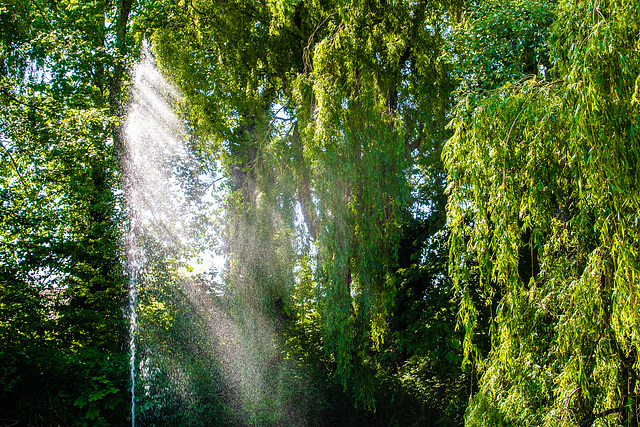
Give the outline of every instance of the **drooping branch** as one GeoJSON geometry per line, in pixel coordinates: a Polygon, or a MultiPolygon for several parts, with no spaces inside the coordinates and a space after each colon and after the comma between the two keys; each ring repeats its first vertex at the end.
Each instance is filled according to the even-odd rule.
{"type": "Polygon", "coordinates": [[[598,413],[592,413],[578,423],[578,427],[588,427],[592,426],[596,419],[604,417],[616,413],[622,413],[626,407],[621,406],[616,408],[612,408],[598,413]]]}
{"type": "Polygon", "coordinates": [[[302,214],[312,239],[316,242],[317,236],[317,215],[313,206],[310,182],[310,173],[304,161],[303,152],[303,148],[298,129],[297,121],[293,126],[292,141],[294,158],[299,172],[300,183],[298,190],[298,198],[300,203],[302,214]]]}

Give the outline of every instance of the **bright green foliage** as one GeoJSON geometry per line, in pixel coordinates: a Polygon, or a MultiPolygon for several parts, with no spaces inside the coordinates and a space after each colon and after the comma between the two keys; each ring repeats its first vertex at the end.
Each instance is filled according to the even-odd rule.
{"type": "Polygon", "coordinates": [[[450,267],[456,286],[463,296],[460,322],[466,329],[465,353],[483,369],[480,390],[470,404],[467,421],[470,425],[637,425],[638,311],[636,305],[639,195],[638,191],[637,80],[640,74],[638,5],[633,2],[564,2],[557,5],[555,23],[548,29],[552,81],[539,74],[499,84],[493,92],[470,91],[462,94],[451,125],[455,135],[448,141],[444,157],[450,180],[449,219],[452,229],[450,267]],[[472,302],[473,277],[479,277],[479,290],[492,312],[491,351],[485,358],[474,351],[473,339],[477,313],[483,305],[472,302]]]}

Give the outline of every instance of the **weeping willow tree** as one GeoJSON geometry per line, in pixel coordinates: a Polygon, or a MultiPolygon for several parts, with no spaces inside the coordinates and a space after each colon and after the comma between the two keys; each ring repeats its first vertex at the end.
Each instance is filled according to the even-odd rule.
{"type": "Polygon", "coordinates": [[[550,2],[513,2],[512,16],[500,15],[492,1],[468,19],[466,28],[477,34],[500,23],[520,45],[520,49],[503,49],[500,39],[474,38],[468,45],[484,52],[474,58],[496,54],[490,68],[482,68],[483,61],[470,61],[470,75],[487,77],[486,70],[500,76],[489,86],[470,85],[462,92],[451,124],[454,134],[445,147],[444,161],[449,175],[449,222],[452,229],[450,270],[463,299],[459,321],[466,331],[467,360],[478,365],[482,374],[479,390],[471,401],[467,416],[468,425],[543,425],[547,426],[638,425],[637,379],[640,373],[638,319],[639,182],[638,104],[640,15],[638,3],[629,1],[562,1],[555,5],[550,2]],[[475,345],[479,312],[491,311],[491,352],[480,355],[475,345]],[[537,17],[543,31],[528,32],[522,17],[537,17]],[[539,43],[526,43],[527,35],[548,33],[548,39],[539,43]],[[526,57],[535,59],[528,69],[526,57]]]}
{"type": "Polygon", "coordinates": [[[196,136],[194,144],[203,161],[225,173],[226,181],[224,240],[228,259],[226,279],[228,295],[235,295],[250,312],[266,314],[269,321],[250,315],[247,324],[265,323],[276,331],[288,328],[289,357],[314,357],[359,406],[373,409],[377,360],[389,331],[387,322],[392,313],[402,218],[412,200],[410,179],[417,170],[414,163],[419,157],[430,174],[448,132],[444,127],[452,85],[442,53],[446,29],[457,6],[448,3],[404,1],[391,5],[375,2],[334,3],[299,1],[290,2],[196,1],[159,4],[152,41],[166,72],[180,85],[189,104],[185,115],[196,136]]]}

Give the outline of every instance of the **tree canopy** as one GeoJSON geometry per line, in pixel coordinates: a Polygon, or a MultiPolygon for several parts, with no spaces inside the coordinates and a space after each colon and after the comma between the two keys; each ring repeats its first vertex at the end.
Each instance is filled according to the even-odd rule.
{"type": "MultiPolygon", "coordinates": [[[[637,268],[637,179],[638,145],[635,130],[638,124],[637,95],[637,6],[623,2],[563,2],[555,7],[555,21],[547,24],[548,37],[537,64],[545,73],[506,79],[499,87],[464,93],[451,125],[455,135],[447,142],[444,159],[449,175],[449,218],[452,227],[451,270],[457,288],[464,294],[460,319],[467,331],[475,330],[477,305],[469,299],[469,276],[477,276],[483,297],[495,307],[491,328],[491,352],[483,358],[473,350],[473,333],[466,333],[468,357],[482,358],[483,372],[479,393],[472,399],[468,420],[477,425],[502,425],[527,422],[539,425],[637,425],[636,380],[638,372],[635,293],[637,268]]],[[[537,4],[530,15],[543,16],[539,11],[551,5],[537,4]]]]}
{"type": "MultiPolygon", "coordinates": [[[[246,0],[73,1],[11,0],[0,3],[0,304],[2,425],[122,425],[130,420],[131,371],[138,380],[136,422],[145,425],[467,425],[637,426],[638,332],[637,286],[640,198],[638,166],[640,3],[629,0],[386,1],[246,0]],[[185,192],[181,201],[135,207],[136,200],[155,196],[139,193],[127,121],[135,114],[148,115],[146,141],[179,133],[185,153],[174,157],[165,146],[153,148],[135,167],[185,192]],[[205,247],[227,257],[221,272],[193,271],[205,247]],[[131,343],[137,344],[137,359],[130,367],[131,343]],[[142,76],[140,67],[156,67],[153,76],[142,76]],[[154,80],[158,86],[140,88],[140,79],[154,80]]],[[[165,194],[158,183],[155,198],[165,194]]]]}

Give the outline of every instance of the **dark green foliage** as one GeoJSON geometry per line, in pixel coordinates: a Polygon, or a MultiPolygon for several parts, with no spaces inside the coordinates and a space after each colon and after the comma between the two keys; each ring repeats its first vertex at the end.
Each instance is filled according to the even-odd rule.
{"type": "MultiPolygon", "coordinates": [[[[122,423],[127,409],[126,392],[127,386],[127,356],[113,350],[110,355],[97,345],[86,344],[79,349],[77,338],[74,345],[68,339],[69,326],[52,315],[51,302],[45,301],[33,286],[17,277],[15,273],[4,271],[0,279],[2,312],[0,336],[3,343],[0,359],[3,369],[0,405],[3,409],[1,423],[8,425],[116,425],[122,423]]],[[[90,329],[94,339],[100,336],[94,329],[90,329]]],[[[73,329],[78,330],[84,323],[79,322],[73,329]]]]}
{"type": "Polygon", "coordinates": [[[123,272],[117,197],[113,193],[118,177],[113,128],[116,118],[109,115],[107,93],[110,85],[123,77],[112,74],[114,59],[107,42],[110,30],[104,24],[118,12],[105,3],[4,2],[0,6],[2,21],[0,67],[0,256],[2,315],[2,393],[0,404],[3,425],[120,425],[126,422],[128,402],[127,356],[125,347],[127,328],[123,312],[126,284],[123,272]]]}
{"type": "Polygon", "coordinates": [[[557,0],[514,1],[507,4],[501,1],[487,0],[473,3],[465,12],[465,18],[456,29],[455,35],[451,39],[451,45],[446,53],[455,64],[452,72],[460,81],[460,88],[464,90],[473,90],[480,94],[499,88],[507,82],[514,82],[525,76],[541,75],[545,78],[550,77],[552,72],[552,64],[550,58],[550,27],[555,18],[554,14],[557,0]]]}

